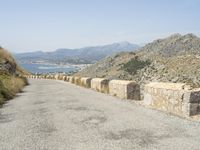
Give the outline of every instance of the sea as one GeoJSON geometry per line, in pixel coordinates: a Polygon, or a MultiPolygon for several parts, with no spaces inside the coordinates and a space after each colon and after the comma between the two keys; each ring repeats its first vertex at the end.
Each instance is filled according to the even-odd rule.
{"type": "Polygon", "coordinates": [[[65,73],[77,72],[79,69],[78,67],[65,65],[55,65],[51,64],[53,65],[49,64],[26,64],[28,63],[24,64],[24,63],[19,65],[21,66],[21,67],[30,72],[36,74],[36,73],[41,74],[52,73],[56,73],[60,72],[65,73]]]}

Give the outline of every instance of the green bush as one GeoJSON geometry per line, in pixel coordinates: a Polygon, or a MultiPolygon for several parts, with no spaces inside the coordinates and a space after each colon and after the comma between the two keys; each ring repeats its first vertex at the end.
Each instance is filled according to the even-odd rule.
{"type": "Polygon", "coordinates": [[[136,58],[131,59],[128,63],[122,65],[122,69],[129,73],[129,74],[133,75],[137,73],[137,71],[149,65],[150,65],[150,61],[143,61],[136,58]]]}

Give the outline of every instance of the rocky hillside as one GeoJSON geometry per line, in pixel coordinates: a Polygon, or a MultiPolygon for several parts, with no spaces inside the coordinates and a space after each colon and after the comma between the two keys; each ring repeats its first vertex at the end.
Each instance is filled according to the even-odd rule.
{"type": "Polygon", "coordinates": [[[187,83],[195,87],[200,87],[200,38],[192,34],[184,35],[176,34],[164,39],[160,39],[146,45],[135,52],[130,52],[120,53],[116,55],[107,58],[95,64],[76,74],[76,75],[80,76],[103,77],[119,79],[130,79],[135,80],[142,85],[151,81],[158,81],[181,82],[187,83]]]}
{"type": "Polygon", "coordinates": [[[19,67],[16,63],[14,59],[7,51],[0,47],[0,105],[4,103],[4,101],[10,99],[14,97],[16,93],[21,91],[21,90],[27,83],[26,79],[20,76],[27,73],[19,67]]]}

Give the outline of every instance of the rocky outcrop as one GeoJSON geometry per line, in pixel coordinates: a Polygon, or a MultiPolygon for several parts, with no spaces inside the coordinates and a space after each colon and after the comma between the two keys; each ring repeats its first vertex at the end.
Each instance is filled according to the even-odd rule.
{"type": "Polygon", "coordinates": [[[23,76],[29,73],[27,73],[18,66],[12,56],[7,51],[0,47],[0,105],[4,103],[4,101],[13,98],[16,94],[16,93],[20,92],[24,86],[28,84],[27,80],[23,76]]]}
{"type": "Polygon", "coordinates": [[[6,72],[10,74],[14,74],[12,75],[16,74],[17,69],[17,65],[15,61],[12,57],[11,54],[10,54],[2,48],[0,48],[0,71],[6,72]]]}
{"type": "Polygon", "coordinates": [[[10,62],[6,60],[2,60],[0,64],[0,70],[5,71],[3,72],[8,72],[12,74],[15,74],[16,70],[16,65],[11,63],[10,62]]]}

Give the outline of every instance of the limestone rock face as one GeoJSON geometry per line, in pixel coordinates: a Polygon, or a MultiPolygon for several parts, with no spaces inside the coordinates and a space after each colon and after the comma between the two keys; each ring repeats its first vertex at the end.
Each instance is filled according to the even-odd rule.
{"type": "Polygon", "coordinates": [[[109,93],[109,87],[108,83],[109,85],[109,80],[104,78],[93,78],[91,81],[91,88],[97,91],[104,93],[109,93]]]}
{"type": "Polygon", "coordinates": [[[17,75],[16,74],[18,70],[17,71],[18,67],[17,64],[14,59],[9,52],[8,52],[4,49],[0,47],[0,71],[3,71],[13,75],[17,75]]]}
{"type": "Polygon", "coordinates": [[[140,87],[137,83],[133,81],[117,80],[111,80],[109,83],[109,93],[114,96],[116,96],[123,99],[130,99],[139,100],[140,98],[140,87]]]}
{"type": "Polygon", "coordinates": [[[152,83],[145,85],[144,94],[144,103],[158,109],[173,113],[178,115],[185,116],[189,116],[198,114],[200,111],[199,107],[200,99],[200,89],[191,89],[191,87],[183,83],[170,83],[154,82],[156,83],[152,83]]]}
{"type": "Polygon", "coordinates": [[[15,73],[17,65],[16,67],[16,65],[9,62],[9,61],[4,60],[0,62],[0,70],[2,70],[10,73],[13,74],[15,73]]]}

